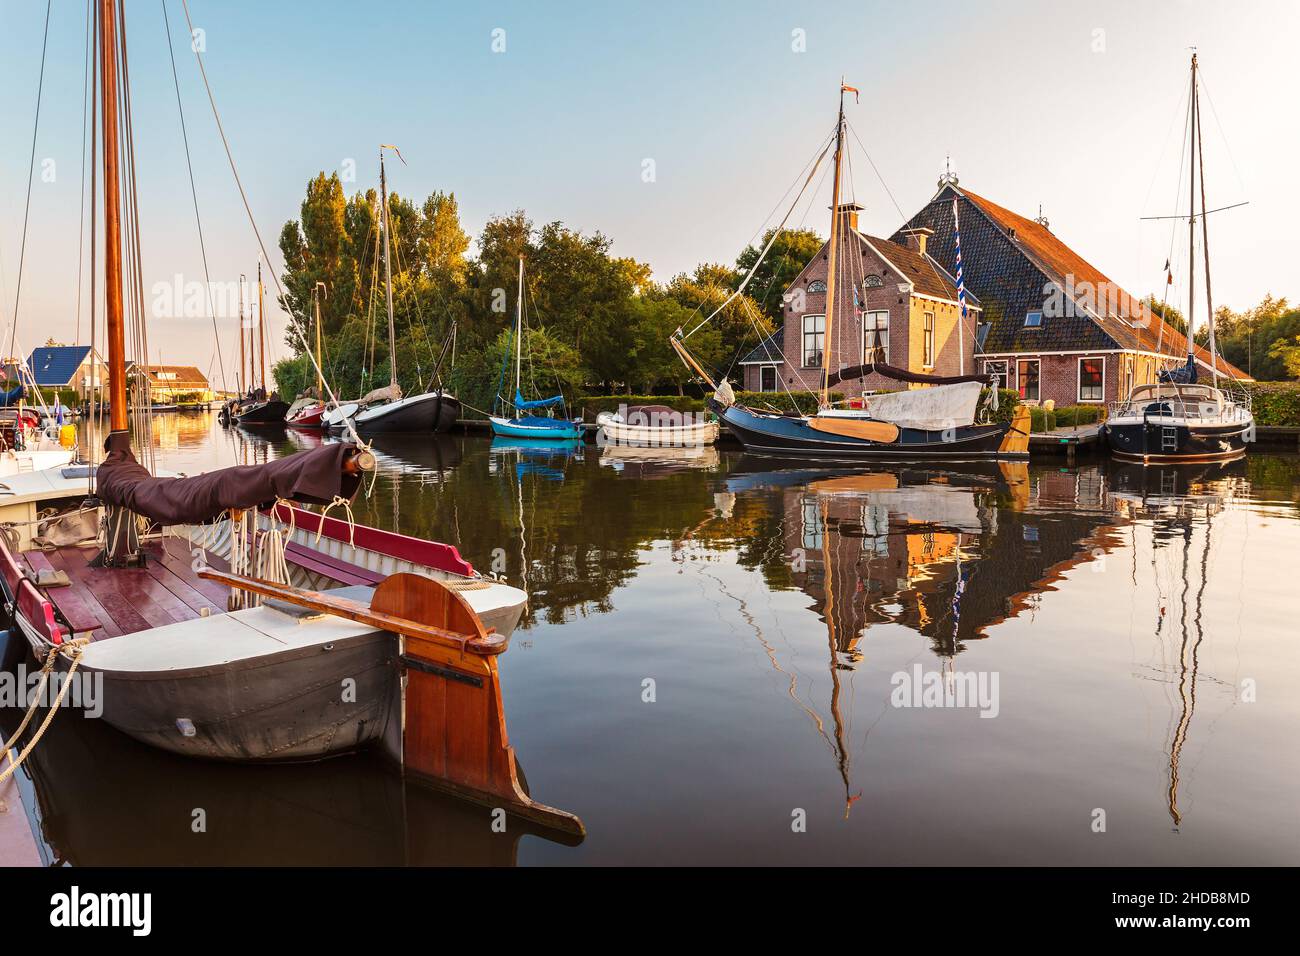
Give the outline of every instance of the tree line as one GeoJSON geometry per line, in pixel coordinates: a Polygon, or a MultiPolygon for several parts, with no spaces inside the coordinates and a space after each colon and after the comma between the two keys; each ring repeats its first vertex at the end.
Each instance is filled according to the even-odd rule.
{"type": "MultiPolygon", "coordinates": [[[[586,234],[557,221],[537,225],[521,210],[489,219],[471,247],[454,193],[435,191],[421,203],[390,192],[392,274],[399,383],[407,395],[442,384],[472,406],[490,409],[514,328],[519,258],[525,259],[525,390],[546,395],[577,390],[590,394],[681,394],[691,377],[667,342],[677,328],[689,328],[726,302],[758,255],[762,245],[743,248],[734,264],[705,263],[660,283],[646,263],[612,254],[612,239],[598,232],[586,234]],[[454,325],[454,362],[449,340],[454,325]]],[[[278,241],[285,263],[281,304],[290,317],[288,343],[295,355],[276,364],[275,379],[282,394],[295,395],[315,382],[303,343],[315,344],[312,291],[322,281],[327,291],[320,298],[324,372],[339,397],[356,397],[389,381],[389,352],[378,192],[373,189],[346,196],[339,176],[321,173],[309,182],[298,219],[285,223],[278,241]]],[[[783,233],[745,291],[690,340],[691,350],[707,367],[727,369],[780,325],[783,291],[823,243],[812,229],[783,233]]]]}

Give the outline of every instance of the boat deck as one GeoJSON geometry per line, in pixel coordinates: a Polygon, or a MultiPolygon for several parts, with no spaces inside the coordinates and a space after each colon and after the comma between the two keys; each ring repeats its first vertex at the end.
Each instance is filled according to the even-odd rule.
{"type": "MultiPolygon", "coordinates": [[[[43,570],[66,572],[70,585],[42,589],[78,636],[89,636],[96,640],[129,634],[226,611],[228,587],[199,577],[193,568],[183,540],[175,539],[166,542],[152,541],[141,545],[148,558],[143,568],[99,569],[89,565],[98,552],[95,547],[68,546],[52,550],[22,551],[21,558],[34,575],[43,570]]],[[[224,569],[224,562],[211,561],[212,567],[224,569]]]]}

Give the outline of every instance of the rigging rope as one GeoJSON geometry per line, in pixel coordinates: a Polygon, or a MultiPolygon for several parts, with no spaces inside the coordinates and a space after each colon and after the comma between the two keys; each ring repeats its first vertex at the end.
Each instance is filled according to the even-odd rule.
{"type": "MultiPolygon", "coordinates": [[[[278,292],[280,301],[289,301],[277,272],[270,264],[271,260],[257,224],[235,163],[228,139],[225,132],[200,52],[195,47],[194,54],[209,101],[220,138],[249,221],[278,292]]],[[[289,323],[314,367],[320,373],[330,399],[336,408],[340,403],[329,382],[324,375],[303,333],[294,323],[289,323]]],[[[351,419],[344,417],[343,423],[353,443],[364,448],[370,447],[359,436],[351,419]]],[[[194,30],[188,7],[188,0],[181,0],[187,26],[192,36],[194,30]]]]}
{"type": "Polygon", "coordinates": [[[160,0],[160,4],[166,32],[168,49],[188,174],[200,250],[204,270],[208,304],[211,315],[216,351],[216,358],[221,379],[223,391],[228,391],[217,321],[215,306],[212,299],[212,285],[194,176],[186,123],[184,114],[168,14],[165,0],[160,0]]]}
{"type": "Polygon", "coordinates": [[[16,277],[15,300],[11,324],[11,335],[10,356],[14,354],[27,239],[36,148],[40,119],[52,0],[47,0],[47,8],[45,14],[42,47],[36,104],[29,162],[29,174],[27,184],[17,277],[16,277]]]}

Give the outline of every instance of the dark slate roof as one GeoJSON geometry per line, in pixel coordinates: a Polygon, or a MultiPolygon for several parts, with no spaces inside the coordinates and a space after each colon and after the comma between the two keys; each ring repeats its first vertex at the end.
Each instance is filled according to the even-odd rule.
{"type": "Polygon", "coordinates": [[[752,350],[743,357],[738,364],[775,364],[784,362],[783,352],[778,340],[781,332],[764,339],[752,350]]]}
{"type": "MultiPolygon", "coordinates": [[[[952,259],[952,199],[960,199],[962,243],[967,285],[981,290],[986,300],[995,299],[1001,307],[985,311],[992,324],[983,350],[988,352],[1084,350],[1110,348],[1186,355],[1186,338],[1142,305],[1140,299],[1125,291],[1058,238],[1045,225],[1015,213],[964,188],[949,183],[908,224],[936,229],[928,247],[937,250],[942,261],[952,259]],[[1114,315],[1099,303],[1097,316],[1079,308],[1074,315],[1044,316],[1040,328],[1025,328],[1024,315],[1043,308],[1047,279],[1064,288],[1069,280],[1078,289],[1083,282],[1098,290],[1115,289],[1114,315]]],[[[1220,373],[1237,378],[1247,378],[1244,372],[1219,357],[1220,373]]],[[[1196,347],[1197,357],[1209,368],[1209,351],[1196,347]]]]}
{"type": "Polygon", "coordinates": [[[79,367],[89,354],[91,350],[89,346],[48,346],[35,349],[29,358],[27,363],[38,386],[63,387],[70,383],[79,367]]]}

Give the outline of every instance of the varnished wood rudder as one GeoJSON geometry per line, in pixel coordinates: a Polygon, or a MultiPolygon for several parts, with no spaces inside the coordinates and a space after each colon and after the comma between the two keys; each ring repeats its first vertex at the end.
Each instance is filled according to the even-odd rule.
{"type": "Polygon", "coordinates": [[[417,634],[406,634],[402,660],[406,674],[403,738],[403,768],[430,785],[489,807],[501,807],[528,820],[578,836],[586,832],[577,816],[533,801],[520,782],[514,750],[509,746],[496,659],[506,643],[493,643],[481,620],[462,596],[435,580],[414,574],[396,574],[379,584],[371,601],[371,612],[410,621],[466,637],[461,649],[417,634]]]}

